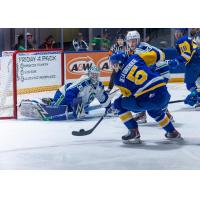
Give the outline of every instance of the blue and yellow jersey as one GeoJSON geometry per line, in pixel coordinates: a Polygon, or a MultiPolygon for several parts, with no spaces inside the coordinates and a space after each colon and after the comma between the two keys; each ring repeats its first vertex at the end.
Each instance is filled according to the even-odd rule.
{"type": "Polygon", "coordinates": [[[118,71],[115,77],[114,82],[116,86],[120,89],[122,94],[127,97],[131,96],[132,95],[136,97],[136,98],[148,93],[158,88],[162,87],[166,85],[163,78],[156,73],[152,72],[148,66],[146,64],[147,60],[145,59],[149,59],[152,58],[145,53],[145,56],[142,54],[139,55],[135,54],[129,57],[127,61],[123,66],[121,70],[118,71]]]}
{"type": "Polygon", "coordinates": [[[138,46],[135,51],[135,54],[138,54],[143,60],[144,58],[145,64],[149,67],[150,67],[153,72],[156,72],[163,77],[167,83],[170,77],[170,74],[168,62],[167,64],[165,60],[165,55],[163,51],[158,48],[155,47],[144,42],[141,42],[138,46]]]}
{"type": "Polygon", "coordinates": [[[165,60],[165,56],[164,52],[163,52],[159,49],[144,42],[141,42],[138,46],[135,51],[135,54],[137,54],[143,59],[144,59],[146,65],[149,66],[156,64],[158,62],[163,61],[165,60]]]}
{"type": "Polygon", "coordinates": [[[176,41],[176,48],[179,55],[176,59],[182,64],[187,65],[189,63],[193,56],[196,52],[197,47],[198,47],[196,43],[192,38],[185,36],[184,36],[180,38],[176,41]]]}

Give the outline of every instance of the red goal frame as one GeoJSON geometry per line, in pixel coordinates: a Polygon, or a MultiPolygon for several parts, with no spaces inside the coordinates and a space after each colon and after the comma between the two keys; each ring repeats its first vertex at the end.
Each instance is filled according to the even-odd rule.
{"type": "Polygon", "coordinates": [[[16,58],[18,53],[22,53],[37,52],[47,52],[60,51],[61,53],[61,84],[64,85],[64,50],[59,48],[55,48],[57,49],[48,49],[28,50],[18,51],[20,50],[14,51],[12,56],[13,58],[13,63],[12,61],[13,67],[13,75],[12,79],[13,83],[13,106],[14,104],[13,111],[13,116],[10,116],[0,117],[0,120],[7,119],[17,119],[18,117],[17,99],[17,72],[16,65],[17,67],[16,58]]]}

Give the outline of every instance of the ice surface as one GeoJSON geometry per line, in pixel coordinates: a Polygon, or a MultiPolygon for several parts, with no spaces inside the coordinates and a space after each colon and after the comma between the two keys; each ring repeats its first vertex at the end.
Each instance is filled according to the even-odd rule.
{"type": "MultiPolygon", "coordinates": [[[[86,169],[90,170],[97,169],[108,169],[112,170],[117,169],[200,169],[200,112],[181,103],[169,105],[169,109],[172,113],[176,121],[175,126],[181,133],[185,141],[181,144],[164,144],[164,132],[152,119],[148,118],[148,123],[139,127],[143,142],[143,144],[135,145],[126,145],[121,142],[121,136],[128,132],[118,118],[105,118],[92,134],[87,136],[77,137],[71,135],[72,130],[78,130],[82,128],[89,129],[95,124],[99,117],[91,118],[86,121],[72,121],[50,122],[38,121],[22,119],[18,120],[0,120],[0,169],[19,169],[23,170],[48,169],[86,169]]],[[[171,100],[183,99],[188,94],[184,84],[180,84],[176,83],[167,85],[172,96],[171,100]]],[[[103,110],[91,114],[94,116],[103,114],[103,110]]]]}

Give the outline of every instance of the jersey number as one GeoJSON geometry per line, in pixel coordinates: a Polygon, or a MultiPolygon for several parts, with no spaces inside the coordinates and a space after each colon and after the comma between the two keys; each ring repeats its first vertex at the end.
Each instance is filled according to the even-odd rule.
{"type": "Polygon", "coordinates": [[[185,46],[181,46],[183,47],[179,47],[181,48],[181,52],[186,52],[187,51],[187,47],[185,46]]]}
{"type": "Polygon", "coordinates": [[[140,70],[136,72],[137,68],[137,66],[133,66],[128,75],[127,74],[127,79],[133,82],[137,85],[141,85],[142,84],[146,81],[148,76],[146,72],[142,70],[140,70]]]}
{"type": "Polygon", "coordinates": [[[190,46],[190,44],[186,41],[181,44],[179,44],[179,49],[180,47],[181,54],[187,53],[191,53],[190,46]]]}

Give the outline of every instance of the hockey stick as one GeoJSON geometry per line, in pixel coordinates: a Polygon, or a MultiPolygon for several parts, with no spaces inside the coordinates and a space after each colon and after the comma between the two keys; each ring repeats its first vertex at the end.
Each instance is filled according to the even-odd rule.
{"type": "Polygon", "coordinates": [[[91,134],[96,128],[104,118],[107,114],[107,112],[105,112],[105,113],[98,121],[91,129],[87,130],[81,129],[78,131],[72,131],[72,135],[77,136],[83,136],[91,134]]]}
{"type": "Polygon", "coordinates": [[[184,102],[184,100],[173,100],[175,101],[170,101],[169,104],[171,104],[175,103],[184,102]]]}
{"type": "MultiPolygon", "coordinates": [[[[105,117],[106,117],[107,113],[106,111],[104,114],[92,128],[88,130],[81,129],[78,131],[72,131],[72,135],[77,136],[83,136],[91,134],[101,122],[105,117]]],[[[108,95],[111,95],[120,90],[116,90],[114,91],[108,95]]]]}
{"type": "Polygon", "coordinates": [[[113,97],[110,95],[112,95],[120,90],[118,89],[116,89],[116,90],[110,93],[109,92],[109,96],[113,97]]]}

